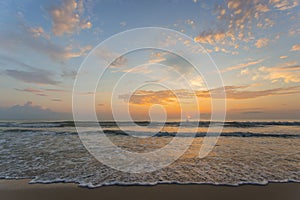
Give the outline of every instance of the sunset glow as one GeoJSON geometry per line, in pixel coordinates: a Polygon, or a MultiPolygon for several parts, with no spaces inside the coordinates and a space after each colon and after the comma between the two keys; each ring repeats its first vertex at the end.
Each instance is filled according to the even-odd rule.
{"type": "MultiPolygon", "coordinates": [[[[85,57],[101,42],[115,34],[132,28],[149,27],[161,27],[175,30],[185,34],[204,47],[218,67],[223,78],[227,99],[227,119],[300,119],[300,63],[299,59],[300,45],[300,9],[298,0],[285,0],[241,1],[237,0],[219,1],[164,1],[156,4],[151,1],[99,1],[64,0],[66,1],[39,1],[21,2],[9,1],[0,4],[1,13],[0,30],[0,58],[1,70],[0,74],[1,108],[0,119],[30,119],[32,113],[39,118],[50,118],[71,119],[73,84],[79,68],[85,57]]],[[[149,110],[152,105],[162,105],[161,111],[158,107],[152,111],[153,116],[165,109],[169,120],[180,118],[181,114],[191,121],[200,109],[202,117],[209,118],[211,110],[211,93],[218,93],[218,85],[213,88],[206,87],[203,77],[196,74],[186,61],[167,52],[151,50],[132,52],[126,55],[120,55],[110,49],[99,52],[99,59],[106,60],[117,55],[118,59],[111,64],[95,95],[95,109],[102,120],[111,120],[111,98],[116,107],[129,107],[132,117],[137,120],[149,120],[149,110]],[[142,83],[154,83],[143,88],[138,88],[132,96],[128,96],[127,90],[132,80],[142,83]],[[124,74],[128,75],[117,90],[119,96],[111,97],[113,87],[124,74]],[[156,85],[163,82],[170,83],[173,91],[156,85]],[[189,102],[195,92],[199,108],[189,102]],[[183,84],[183,77],[189,80],[190,88],[183,84]],[[181,105],[173,93],[175,90],[181,98],[181,105]],[[163,69],[162,64],[171,67],[172,71],[167,68],[163,69]],[[181,113],[183,107],[186,113],[181,113]]],[[[192,44],[188,41],[175,41],[170,38],[160,44],[164,46],[176,45],[180,42],[191,50],[196,57],[204,52],[195,52],[192,44]]],[[[204,62],[203,69],[208,65],[204,62]]],[[[83,92],[82,95],[92,95],[83,92]]]]}

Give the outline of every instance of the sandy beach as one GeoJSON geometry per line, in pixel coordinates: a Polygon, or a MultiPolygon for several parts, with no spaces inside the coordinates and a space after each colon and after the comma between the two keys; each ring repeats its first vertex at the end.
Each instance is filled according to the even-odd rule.
{"type": "Polygon", "coordinates": [[[186,185],[164,184],[153,186],[106,186],[94,189],[91,189],[79,187],[75,184],[62,183],[50,184],[28,184],[28,180],[0,180],[0,195],[2,200],[32,200],[41,199],[46,200],[54,199],[58,200],[63,199],[81,200],[82,199],[132,199],[184,199],[212,199],[233,200],[242,199],[247,200],[249,199],[280,200],[284,199],[293,200],[299,199],[300,193],[300,183],[271,183],[265,186],[255,185],[244,185],[236,187],[226,186],[200,185],[186,185]]]}

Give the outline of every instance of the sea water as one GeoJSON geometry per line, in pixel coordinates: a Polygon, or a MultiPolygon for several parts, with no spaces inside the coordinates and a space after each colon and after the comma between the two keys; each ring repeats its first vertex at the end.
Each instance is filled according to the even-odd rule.
{"type": "Polygon", "coordinates": [[[125,185],[136,184],[151,185],[159,183],[179,183],[236,185],[249,183],[254,184],[265,184],[269,182],[300,182],[300,122],[284,121],[267,121],[247,122],[236,121],[226,122],[221,135],[215,147],[205,158],[199,158],[198,154],[210,122],[171,122],[163,123],[157,122],[153,123],[143,122],[134,123],[128,122],[100,122],[102,129],[100,133],[97,123],[81,122],[76,125],[86,128],[86,134],[103,134],[119,147],[132,152],[150,152],[165,146],[175,137],[179,126],[182,133],[179,138],[183,143],[188,140],[192,140],[191,146],[180,158],[166,167],[153,172],[141,173],[126,173],[111,168],[98,161],[86,150],[77,133],[74,123],[70,121],[44,122],[30,122],[6,121],[0,123],[0,179],[14,179],[29,178],[34,183],[74,182],[86,187],[98,187],[104,185],[124,184],[125,185]],[[196,128],[196,135],[191,133],[196,128]]]}

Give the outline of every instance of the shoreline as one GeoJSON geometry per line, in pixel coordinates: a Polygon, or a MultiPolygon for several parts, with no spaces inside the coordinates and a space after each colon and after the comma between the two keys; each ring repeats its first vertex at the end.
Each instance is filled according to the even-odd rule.
{"type": "Polygon", "coordinates": [[[131,199],[129,200],[138,199],[181,199],[185,198],[194,199],[220,199],[224,200],[228,199],[232,200],[239,199],[249,200],[256,199],[261,199],[266,200],[270,199],[275,200],[287,199],[291,200],[298,199],[300,195],[300,183],[293,182],[281,183],[269,183],[266,185],[245,184],[238,186],[211,185],[207,184],[159,184],[151,186],[135,185],[121,185],[105,186],[94,188],[82,187],[75,183],[61,183],[29,184],[30,179],[0,179],[0,193],[1,199],[14,200],[29,200],[41,199],[45,200],[50,199],[70,199],[74,200],[85,199],[131,199]]]}

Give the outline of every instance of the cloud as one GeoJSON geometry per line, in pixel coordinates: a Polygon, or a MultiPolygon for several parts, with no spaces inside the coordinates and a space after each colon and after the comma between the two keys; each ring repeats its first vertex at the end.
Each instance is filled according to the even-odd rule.
{"type": "Polygon", "coordinates": [[[99,58],[105,60],[103,61],[109,62],[113,59],[115,59],[110,65],[109,67],[115,69],[122,68],[126,66],[127,66],[128,61],[126,57],[110,50],[108,49],[97,49],[95,53],[99,58]]]}
{"type": "Polygon", "coordinates": [[[258,59],[260,60],[251,61],[244,63],[239,64],[234,66],[229,67],[222,70],[220,71],[222,72],[226,72],[239,69],[248,67],[249,66],[256,65],[262,62],[264,59],[258,59]]]}
{"type": "Polygon", "coordinates": [[[31,33],[33,37],[37,38],[40,37],[44,37],[44,38],[49,40],[50,39],[50,35],[46,33],[45,32],[43,28],[39,26],[40,27],[34,27],[34,28],[32,27],[28,28],[28,32],[29,32],[31,33]]]}
{"type": "Polygon", "coordinates": [[[281,59],[285,59],[289,57],[284,55],[279,57],[281,59]]]}
{"type": "Polygon", "coordinates": [[[41,89],[44,91],[49,92],[62,93],[68,92],[70,91],[59,89],[50,89],[46,88],[48,89],[41,89]]]}
{"type": "Polygon", "coordinates": [[[121,68],[127,65],[127,58],[123,56],[121,56],[119,57],[112,62],[114,63],[111,63],[110,68],[121,68]]]}
{"type": "Polygon", "coordinates": [[[56,7],[50,11],[50,13],[52,20],[52,30],[53,34],[57,36],[61,36],[67,33],[68,34],[72,34],[77,31],[79,31],[82,29],[88,29],[92,27],[92,23],[89,21],[83,18],[84,12],[84,4],[83,6],[84,1],[82,0],[77,1],[75,0],[64,0],[62,4],[56,7]]]}
{"type": "Polygon", "coordinates": [[[86,45],[88,46],[79,47],[76,52],[74,52],[72,47],[70,46],[66,47],[63,52],[62,57],[66,59],[79,57],[85,55],[87,55],[85,54],[93,48],[93,47],[89,45],[86,45]]]}
{"type": "Polygon", "coordinates": [[[221,30],[214,31],[212,30],[210,31],[205,31],[201,32],[198,36],[197,35],[194,39],[195,42],[204,43],[213,44],[225,39],[225,37],[228,37],[229,33],[230,32],[226,32],[221,30]]]}
{"type": "MultiPolygon", "coordinates": [[[[39,96],[53,96],[51,95],[49,94],[58,93],[64,93],[68,92],[66,90],[56,89],[48,89],[50,88],[42,89],[44,88],[38,89],[32,88],[28,87],[28,88],[21,89],[17,88],[14,89],[21,92],[25,92],[33,94],[39,96]]],[[[54,100],[52,99],[52,101],[56,101],[54,100]]]]}
{"type": "Polygon", "coordinates": [[[166,59],[165,57],[168,52],[152,52],[150,56],[150,58],[148,62],[148,63],[152,64],[156,63],[160,63],[166,60],[166,59]]]}
{"type": "Polygon", "coordinates": [[[51,99],[51,101],[57,102],[61,102],[62,100],[58,98],[53,98],[55,99],[51,99]]]}
{"type": "MultiPolygon", "coordinates": [[[[279,88],[264,90],[239,90],[242,89],[246,88],[244,87],[240,87],[232,86],[230,87],[225,87],[226,94],[226,98],[231,99],[249,99],[267,96],[274,96],[290,94],[299,94],[300,92],[300,86],[290,87],[283,88],[279,88]]],[[[213,90],[209,92],[218,92],[218,90],[213,90]]]]}
{"type": "Polygon", "coordinates": [[[123,101],[128,102],[132,104],[161,104],[163,105],[176,102],[176,99],[175,92],[178,97],[184,97],[183,94],[184,93],[190,95],[189,92],[190,91],[184,90],[182,92],[177,90],[176,91],[166,90],[156,91],[142,90],[138,90],[131,96],[127,94],[121,95],[119,95],[119,98],[125,100],[123,101]]]}
{"type": "Polygon", "coordinates": [[[291,51],[299,51],[300,49],[300,44],[295,44],[295,46],[294,44],[290,50],[291,51]]]}
{"type": "Polygon", "coordinates": [[[77,71],[73,70],[63,70],[62,75],[61,73],[61,77],[66,78],[76,79],[75,78],[77,74],[77,71]]]}
{"type": "Polygon", "coordinates": [[[195,75],[197,72],[194,68],[188,61],[181,57],[177,55],[166,51],[167,52],[159,52],[153,53],[150,55],[150,59],[148,61],[149,64],[157,63],[168,66],[172,68],[182,75],[186,75],[190,74],[191,75],[195,75]]]}
{"type": "Polygon", "coordinates": [[[260,4],[256,4],[256,6],[255,6],[257,11],[262,12],[266,12],[270,11],[270,9],[268,5],[266,4],[262,4],[258,3],[260,4]]]}
{"type": "MultiPolygon", "coordinates": [[[[253,31],[255,26],[265,29],[272,27],[278,19],[279,15],[278,15],[273,11],[280,10],[288,13],[290,9],[297,6],[298,4],[297,0],[266,0],[262,1],[256,0],[228,0],[223,2],[225,3],[216,4],[213,15],[214,13],[216,16],[216,20],[210,24],[210,29],[202,30],[194,39],[196,42],[205,43],[212,45],[217,45],[220,49],[220,45],[224,45],[232,47],[236,49],[240,46],[255,40],[255,32],[253,31]]],[[[258,49],[259,48],[266,46],[268,41],[266,39],[262,40],[262,39],[257,42],[258,49]]]]}
{"type": "Polygon", "coordinates": [[[54,74],[50,71],[33,67],[27,64],[17,60],[10,58],[11,57],[0,56],[1,59],[7,62],[11,65],[17,65],[26,69],[27,70],[13,69],[8,69],[4,70],[4,74],[18,80],[28,83],[47,84],[51,85],[55,85],[59,83],[60,82],[53,79],[54,74]]]}
{"type": "Polygon", "coordinates": [[[79,57],[85,55],[87,51],[89,51],[92,47],[88,45],[88,46],[74,48],[71,46],[67,46],[67,47],[52,43],[48,38],[41,37],[37,37],[38,32],[34,34],[30,28],[25,27],[21,32],[10,31],[8,30],[0,32],[0,39],[1,47],[7,51],[9,50],[14,53],[21,50],[23,54],[29,49],[34,51],[39,54],[43,54],[49,57],[54,60],[59,62],[67,60],[71,58],[79,57]]]}
{"type": "Polygon", "coordinates": [[[286,83],[295,82],[300,82],[300,67],[299,65],[293,66],[288,66],[288,65],[284,67],[275,67],[271,68],[263,67],[259,68],[259,71],[263,73],[263,75],[264,79],[269,80],[273,81],[271,82],[276,82],[280,80],[282,80],[286,83]]]}
{"type": "Polygon", "coordinates": [[[55,85],[59,83],[59,82],[52,79],[52,74],[49,74],[49,71],[36,69],[37,70],[25,71],[21,70],[17,70],[7,69],[6,71],[5,69],[5,74],[13,78],[24,82],[31,83],[44,84],[48,84],[55,85]]]}
{"type": "Polygon", "coordinates": [[[36,120],[36,119],[40,120],[44,120],[48,119],[49,120],[68,119],[72,118],[70,114],[64,113],[55,112],[47,108],[43,108],[43,107],[38,105],[34,105],[31,101],[29,101],[23,105],[16,105],[11,107],[5,108],[0,108],[0,119],[3,120],[25,120],[23,119],[32,120],[36,120]]]}
{"type": "Polygon", "coordinates": [[[29,88],[21,89],[15,88],[15,90],[23,92],[26,92],[34,94],[38,96],[49,96],[43,93],[44,91],[37,89],[29,88]]]}
{"type": "Polygon", "coordinates": [[[277,10],[281,10],[281,11],[290,9],[295,7],[298,6],[298,0],[269,0],[269,3],[273,5],[277,10]]]}
{"type": "Polygon", "coordinates": [[[121,23],[120,21],[120,26],[124,27],[125,25],[126,27],[127,23],[126,21],[122,21],[121,23]]]}
{"type": "MultiPolygon", "coordinates": [[[[199,98],[210,98],[212,93],[217,98],[224,98],[218,95],[224,88],[217,88],[209,90],[195,90],[195,91],[183,89],[173,90],[161,90],[157,91],[147,90],[139,90],[130,96],[129,94],[119,95],[119,98],[123,100],[132,104],[138,104],[142,105],[147,104],[160,104],[164,105],[171,104],[177,101],[176,96],[181,100],[184,99],[190,99],[195,97],[195,94],[199,98]]],[[[226,93],[226,99],[251,99],[260,97],[271,96],[283,95],[290,94],[300,94],[300,86],[289,87],[283,88],[277,88],[265,90],[246,90],[250,85],[244,86],[225,86],[224,89],[226,93]]]]}
{"type": "Polygon", "coordinates": [[[240,74],[243,75],[245,75],[250,73],[249,69],[246,68],[246,69],[241,70],[240,74]]]}
{"type": "Polygon", "coordinates": [[[288,33],[289,36],[292,36],[300,34],[300,28],[292,27],[291,28],[288,33]]]}
{"type": "Polygon", "coordinates": [[[300,68],[298,64],[297,66],[297,61],[288,61],[275,65],[277,66],[269,67],[264,66],[247,71],[247,73],[241,73],[241,75],[250,75],[252,76],[252,80],[259,80],[257,79],[264,80],[269,80],[272,82],[283,81],[286,83],[295,82],[300,82],[300,68]]]}
{"type": "Polygon", "coordinates": [[[268,44],[269,43],[269,39],[267,38],[261,38],[257,40],[255,44],[256,47],[259,48],[266,47],[268,44]]]}
{"type": "Polygon", "coordinates": [[[153,72],[150,69],[149,65],[147,64],[142,65],[137,67],[131,68],[123,68],[116,71],[120,72],[131,73],[143,74],[147,74],[153,72]]]}
{"type": "Polygon", "coordinates": [[[244,0],[246,1],[234,0],[227,0],[224,4],[220,4],[216,6],[217,19],[216,28],[209,31],[202,31],[196,38],[195,36],[195,41],[200,42],[212,44],[216,43],[227,44],[236,48],[236,44],[237,40],[240,40],[248,42],[252,35],[252,28],[254,23],[261,17],[271,10],[266,2],[258,1],[244,0]]]}

